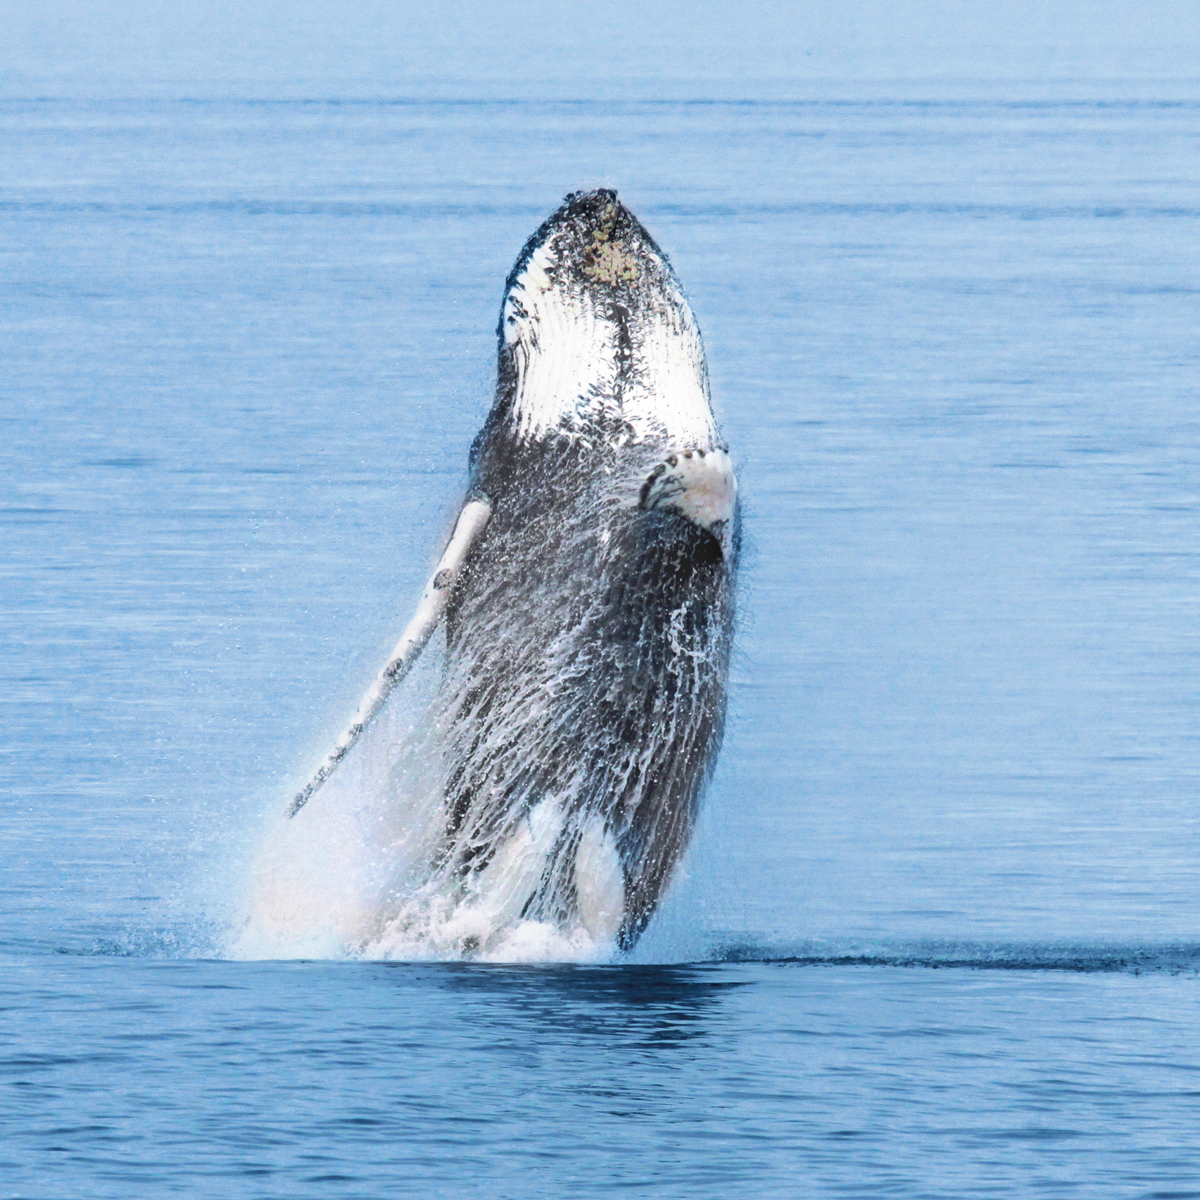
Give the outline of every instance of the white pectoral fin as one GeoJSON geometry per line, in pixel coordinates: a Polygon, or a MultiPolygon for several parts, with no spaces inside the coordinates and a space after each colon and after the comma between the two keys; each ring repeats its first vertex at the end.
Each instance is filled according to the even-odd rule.
{"type": "Polygon", "coordinates": [[[382,708],[391,692],[408,673],[439,624],[465,561],[486,525],[492,510],[489,500],[476,498],[468,501],[462,509],[447,547],[425,589],[415,612],[386,664],[364,696],[350,725],[304,788],[296,794],[288,810],[288,817],[294,816],[331,775],[371,721],[382,708]]]}

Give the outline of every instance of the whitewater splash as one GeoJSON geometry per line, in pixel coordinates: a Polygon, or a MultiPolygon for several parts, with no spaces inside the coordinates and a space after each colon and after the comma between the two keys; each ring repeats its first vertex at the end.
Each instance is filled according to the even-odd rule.
{"type": "Polygon", "coordinates": [[[515,922],[503,927],[439,877],[435,867],[445,834],[445,806],[439,791],[446,747],[436,720],[438,686],[444,671],[445,650],[439,639],[414,673],[396,693],[301,820],[289,819],[276,801],[261,816],[251,857],[242,864],[243,885],[218,944],[219,956],[239,960],[299,959],[349,959],[406,961],[605,962],[614,956],[615,946],[535,922],[515,922]]]}
{"type": "Polygon", "coordinates": [[[451,539],[401,640],[341,737],[265,839],[246,916],[229,950],[240,957],[346,954],[372,957],[596,961],[633,948],[658,906],[687,846],[722,737],[739,537],[736,478],[711,412],[703,353],[695,321],[666,257],[613,192],[573,193],[528,242],[509,277],[500,320],[497,398],[471,453],[471,485],[451,539]],[[442,664],[418,701],[383,706],[440,626],[445,634],[442,664]]]}
{"type": "Polygon", "coordinates": [[[444,753],[434,715],[436,693],[432,683],[443,667],[437,652],[366,733],[304,821],[293,821],[277,810],[266,816],[240,912],[221,947],[223,956],[236,959],[351,958],[404,961],[462,959],[503,962],[605,962],[615,956],[615,941],[591,937],[585,928],[561,929],[547,922],[524,920],[513,910],[517,892],[543,848],[535,838],[511,849],[485,887],[458,889],[436,865],[445,834],[445,810],[438,791],[444,753]]]}

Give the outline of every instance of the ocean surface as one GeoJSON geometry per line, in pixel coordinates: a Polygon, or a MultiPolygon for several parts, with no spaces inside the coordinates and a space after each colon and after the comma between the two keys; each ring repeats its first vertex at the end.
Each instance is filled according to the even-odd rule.
{"type": "MultiPolygon", "coordinates": [[[[898,50],[841,29],[837,7],[821,4],[809,45],[775,4],[705,34],[714,5],[647,7],[630,41],[560,23],[533,71],[529,31],[464,4],[461,25],[407,8],[417,34],[381,4],[284,19],[282,7],[115,5],[107,16],[65,3],[9,6],[0,115],[0,1197],[485,1197],[1200,1197],[1200,87],[1186,7],[1098,5],[1120,18],[1097,33],[1074,6],[1030,26],[938,33],[935,5],[909,3],[898,50]],[[406,622],[462,496],[469,444],[489,405],[502,281],[524,240],[570,189],[614,186],[669,253],[704,331],[717,412],[739,469],[747,540],[727,742],[683,876],[630,961],[375,962],[302,937],[260,959],[236,939],[262,838],[346,721],[406,622]]],[[[313,862],[313,889],[337,890],[337,863],[313,862]]]]}

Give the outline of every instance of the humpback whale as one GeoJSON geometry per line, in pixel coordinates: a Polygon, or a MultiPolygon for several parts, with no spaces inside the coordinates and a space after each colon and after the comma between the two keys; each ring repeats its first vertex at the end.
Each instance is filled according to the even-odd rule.
{"type": "Polygon", "coordinates": [[[740,533],[735,473],[714,419],[700,334],[689,304],[664,253],[612,190],[572,192],[526,243],[508,277],[500,313],[496,399],[470,451],[468,493],[450,541],[400,642],[340,740],[293,802],[288,815],[297,815],[343,759],[440,624],[445,628],[445,659],[426,721],[438,734],[438,833],[424,868],[426,895],[436,892],[459,950],[469,953],[518,922],[537,922],[631,949],[649,921],[688,841],[722,738],[740,533]]]}

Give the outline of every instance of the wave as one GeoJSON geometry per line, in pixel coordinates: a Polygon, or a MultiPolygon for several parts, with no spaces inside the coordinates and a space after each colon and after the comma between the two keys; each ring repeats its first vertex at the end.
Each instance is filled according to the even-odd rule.
{"type": "Polygon", "coordinates": [[[715,963],[784,965],[798,967],[852,967],[948,970],[1060,972],[1067,973],[1200,973],[1200,943],[1125,944],[1025,943],[919,942],[860,947],[809,943],[782,946],[733,941],[717,945],[709,961],[715,963]]]}
{"type": "Polygon", "coordinates": [[[458,952],[417,939],[355,948],[313,936],[252,945],[223,925],[183,924],[167,928],[121,931],[70,946],[30,938],[5,944],[5,955],[190,960],[329,960],[360,963],[494,965],[585,966],[639,971],[661,967],[712,968],[754,966],[802,969],[854,968],[881,970],[1027,972],[1073,974],[1200,975],[1200,942],[1131,943],[919,941],[832,944],[802,941],[780,944],[722,938],[698,954],[668,959],[636,953],[622,957],[612,945],[587,944],[531,921],[490,953],[465,959],[458,952]]]}

